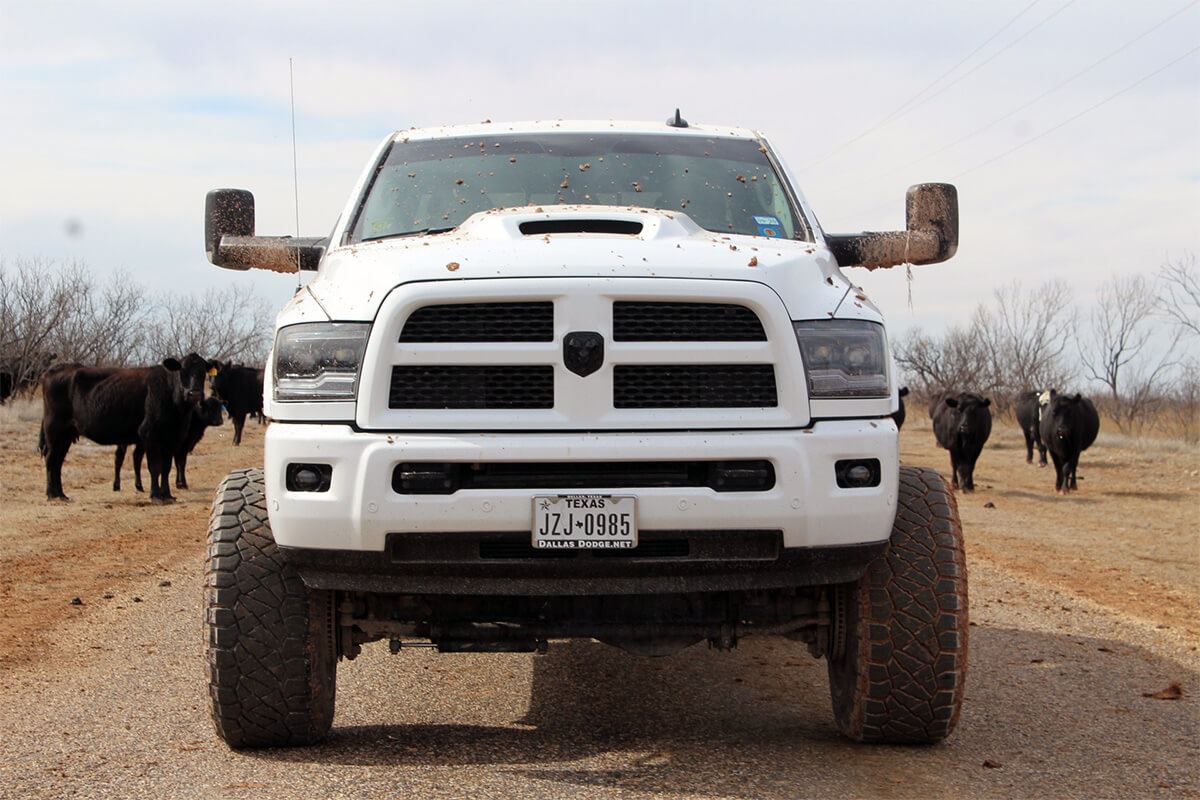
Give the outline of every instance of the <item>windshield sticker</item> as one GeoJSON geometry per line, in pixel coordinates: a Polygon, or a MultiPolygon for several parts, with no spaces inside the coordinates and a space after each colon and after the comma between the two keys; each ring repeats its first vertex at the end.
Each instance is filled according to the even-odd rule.
{"type": "Polygon", "coordinates": [[[757,227],[759,235],[772,238],[776,238],[780,236],[780,230],[781,224],[777,217],[766,215],[754,215],[753,219],[757,227]]]}

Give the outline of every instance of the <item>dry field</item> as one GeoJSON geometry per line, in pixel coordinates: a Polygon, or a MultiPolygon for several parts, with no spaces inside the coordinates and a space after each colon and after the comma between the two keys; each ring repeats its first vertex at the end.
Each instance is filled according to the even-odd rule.
{"type": "MultiPolygon", "coordinates": [[[[242,447],[231,446],[232,426],[210,429],[189,462],[190,490],[177,490],[178,504],[158,508],[134,490],[128,458],[121,493],[112,492],[112,449],[81,441],[72,447],[62,473],[69,504],[44,499],[44,468],[35,448],[40,409],[28,402],[0,410],[0,741],[0,796],[232,796],[617,797],[1200,797],[1200,527],[1200,450],[1128,441],[1105,433],[1081,461],[1077,494],[1054,495],[1053,470],[1027,465],[1017,427],[998,423],[976,469],[977,492],[958,496],[971,572],[972,662],[962,722],[944,747],[861,749],[832,732],[822,666],[797,646],[771,639],[748,640],[732,655],[692,648],[668,659],[645,660],[583,642],[553,647],[547,656],[393,656],[378,648],[339,670],[339,709],[332,740],[323,747],[283,753],[230,753],[211,732],[205,708],[199,601],[206,519],[213,488],[228,469],[260,463],[263,427],[248,423],[242,447]],[[1142,697],[1177,681],[1184,697],[1171,702],[1142,697]],[[41,720],[21,711],[35,704],[41,720]]],[[[902,461],[949,470],[948,454],[936,448],[928,421],[914,411],[901,437],[902,461]]]]}
{"type": "MultiPolygon", "coordinates": [[[[1081,460],[1078,492],[1064,497],[1053,493],[1054,469],[1024,464],[1023,441],[1016,427],[999,424],[976,466],[976,493],[958,496],[970,556],[1075,592],[1108,607],[1125,610],[1200,641],[1200,450],[1130,441],[1104,433],[1081,460]]],[[[231,447],[232,425],[210,429],[188,462],[190,490],[176,490],[176,505],[151,506],[145,494],[133,491],[131,458],[126,458],[121,493],[111,491],[113,449],[82,440],[72,447],[63,469],[64,487],[72,502],[52,504],[44,499],[45,471],[35,446],[41,408],[27,401],[0,410],[0,603],[6,612],[0,634],[0,664],[36,655],[60,622],[87,613],[90,605],[103,603],[102,594],[128,581],[152,575],[178,559],[202,552],[211,490],[229,469],[261,463],[262,427],[249,422],[242,446],[231,447]],[[84,606],[68,605],[77,596],[84,606]]],[[[936,447],[929,424],[915,409],[900,439],[903,462],[933,466],[948,475],[949,455],[936,447]]]]}

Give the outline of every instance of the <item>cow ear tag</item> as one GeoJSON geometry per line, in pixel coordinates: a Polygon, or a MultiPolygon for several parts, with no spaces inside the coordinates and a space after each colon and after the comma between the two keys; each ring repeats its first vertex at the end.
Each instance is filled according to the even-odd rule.
{"type": "Polygon", "coordinates": [[[208,377],[209,376],[214,376],[218,374],[218,370],[214,367],[215,368],[210,368],[207,372],[208,377]]]}

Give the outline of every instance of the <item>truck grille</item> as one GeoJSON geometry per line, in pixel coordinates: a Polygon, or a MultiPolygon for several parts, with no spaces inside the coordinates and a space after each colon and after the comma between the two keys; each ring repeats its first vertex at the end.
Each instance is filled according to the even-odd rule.
{"type": "Polygon", "coordinates": [[[742,305],[686,302],[642,302],[618,301],[613,303],[613,337],[615,341],[766,341],[766,335],[756,314],[750,309],[742,305]]]}
{"type": "Polygon", "coordinates": [[[773,365],[767,364],[630,365],[619,363],[613,369],[613,404],[615,408],[774,408],[778,403],[773,365]]]}
{"type": "Polygon", "coordinates": [[[550,365],[491,365],[469,366],[430,365],[426,366],[393,366],[389,395],[389,409],[548,409],[554,407],[554,368],[550,365]]]}
{"type": "Polygon", "coordinates": [[[399,338],[399,342],[520,342],[553,341],[553,303],[548,301],[533,302],[509,302],[430,305],[418,309],[407,319],[399,338]]]}
{"type": "Polygon", "coordinates": [[[757,281],[656,277],[546,277],[416,282],[389,293],[377,313],[362,373],[354,420],[364,430],[413,431],[586,431],[801,427],[809,422],[803,367],[788,310],[776,293],[757,281]]]}

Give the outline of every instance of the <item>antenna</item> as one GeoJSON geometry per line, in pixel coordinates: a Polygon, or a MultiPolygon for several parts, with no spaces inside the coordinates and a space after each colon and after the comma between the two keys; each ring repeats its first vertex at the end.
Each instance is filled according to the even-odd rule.
{"type": "MultiPolygon", "coordinates": [[[[299,224],[298,168],[297,163],[296,131],[295,114],[293,58],[289,57],[289,79],[291,106],[291,116],[294,188],[296,238],[300,237],[299,224]]],[[[300,253],[297,248],[296,256],[297,290],[301,287],[300,253]]]]}

